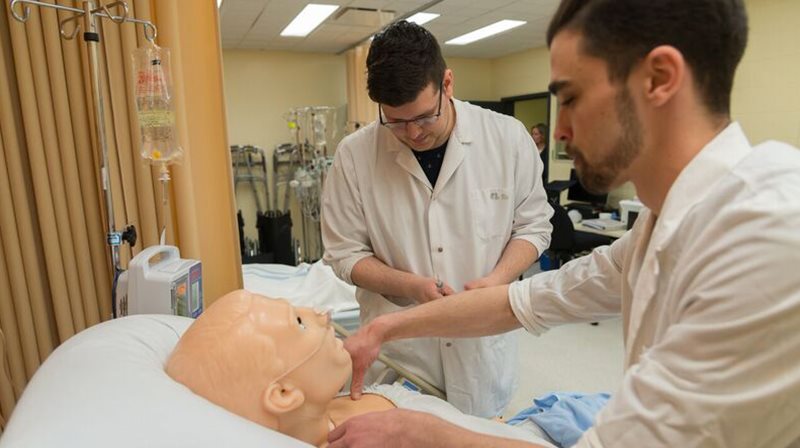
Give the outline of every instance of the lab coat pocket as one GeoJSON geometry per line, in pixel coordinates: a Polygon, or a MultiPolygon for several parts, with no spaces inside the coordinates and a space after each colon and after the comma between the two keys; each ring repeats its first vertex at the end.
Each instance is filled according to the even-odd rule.
{"type": "Polygon", "coordinates": [[[488,189],[476,189],[472,191],[472,211],[476,234],[481,238],[486,239],[490,239],[502,237],[507,234],[507,219],[511,214],[512,197],[509,189],[497,188],[490,188],[488,189]]]}

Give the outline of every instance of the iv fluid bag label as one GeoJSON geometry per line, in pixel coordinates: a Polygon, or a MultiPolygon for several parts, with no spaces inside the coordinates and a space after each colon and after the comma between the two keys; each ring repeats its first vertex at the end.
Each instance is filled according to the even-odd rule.
{"type": "Polygon", "coordinates": [[[171,127],[175,124],[175,119],[174,114],[168,110],[145,110],[139,112],[138,116],[141,126],[150,128],[171,127]]]}
{"type": "Polygon", "coordinates": [[[137,98],[140,98],[144,96],[155,97],[167,96],[170,94],[166,90],[166,81],[163,70],[159,65],[155,70],[148,67],[141,70],[136,73],[136,82],[135,93],[137,98]]]}

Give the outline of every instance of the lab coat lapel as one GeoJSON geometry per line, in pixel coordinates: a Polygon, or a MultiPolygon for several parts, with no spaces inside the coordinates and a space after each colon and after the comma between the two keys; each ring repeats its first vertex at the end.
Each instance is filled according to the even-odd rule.
{"type": "Polygon", "coordinates": [[[398,151],[396,155],[395,162],[406,171],[425,185],[431,190],[430,182],[424,173],[419,163],[413,154],[411,149],[407,148],[403,148],[403,150],[398,151]]]}
{"type": "Polygon", "coordinates": [[[405,171],[418,180],[430,190],[432,188],[429,181],[423,171],[419,163],[415,157],[411,149],[399,140],[387,129],[382,126],[379,132],[379,140],[385,147],[388,152],[395,154],[395,163],[401,167],[405,171]]]}
{"type": "Polygon", "coordinates": [[[465,158],[466,150],[465,145],[469,145],[472,141],[470,118],[461,101],[453,99],[452,103],[455,113],[456,122],[450,137],[440,173],[434,189],[434,195],[437,195],[446,185],[465,158]]]}
{"type": "Polygon", "coordinates": [[[465,153],[465,149],[459,141],[451,136],[450,142],[448,144],[441,170],[434,189],[434,195],[436,195],[444,188],[464,159],[465,153]]]}

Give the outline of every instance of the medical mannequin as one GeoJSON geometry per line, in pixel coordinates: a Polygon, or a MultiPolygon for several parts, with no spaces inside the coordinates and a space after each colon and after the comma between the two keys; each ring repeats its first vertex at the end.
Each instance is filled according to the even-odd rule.
{"type": "MultiPolygon", "coordinates": [[[[396,409],[395,403],[377,394],[366,394],[356,402],[348,396],[336,397],[351,374],[351,359],[329,324],[329,316],[307,308],[295,308],[285,300],[268,298],[240,290],[221,297],[198,318],[183,335],[168,360],[166,370],[169,376],[211,402],[256,423],[317,446],[325,445],[329,431],[349,418],[370,412],[396,409]]],[[[461,414],[446,402],[427,396],[419,396],[421,400],[435,401],[435,407],[446,406],[457,414],[461,425],[480,432],[527,440],[539,440],[534,436],[511,426],[461,414]]]]}
{"type": "Polygon", "coordinates": [[[319,314],[308,308],[295,308],[284,300],[268,299],[239,289],[218,299],[184,334],[168,361],[167,372],[171,377],[212,402],[254,422],[318,446],[325,441],[331,423],[362,413],[393,408],[391,402],[378,396],[371,396],[363,403],[351,401],[347,396],[334,400],[351,373],[350,357],[329,325],[327,314],[319,314]]]}

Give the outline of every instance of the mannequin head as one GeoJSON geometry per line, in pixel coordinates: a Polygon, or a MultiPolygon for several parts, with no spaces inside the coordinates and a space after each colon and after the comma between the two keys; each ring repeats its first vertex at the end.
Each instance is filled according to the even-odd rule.
{"type": "Polygon", "coordinates": [[[336,339],[327,314],[320,314],[309,308],[295,308],[285,300],[273,299],[240,290],[225,295],[212,304],[186,331],[168,360],[166,370],[169,376],[210,401],[254,422],[289,435],[306,440],[301,432],[313,429],[307,426],[309,420],[317,420],[325,414],[327,405],[343,386],[351,372],[351,361],[340,340],[336,339]]]}

